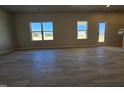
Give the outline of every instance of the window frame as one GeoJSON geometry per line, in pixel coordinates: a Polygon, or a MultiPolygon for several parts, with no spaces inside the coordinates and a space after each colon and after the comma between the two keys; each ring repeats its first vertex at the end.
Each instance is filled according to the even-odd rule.
{"type": "Polygon", "coordinates": [[[77,20],[76,23],[76,31],[77,35],[76,33],[76,39],[79,40],[84,40],[88,39],[88,32],[89,28],[88,23],[89,25],[88,20],[77,20]],[[81,39],[83,38],[79,39],[78,36],[78,31],[82,32],[86,30],[79,30],[77,29],[78,23],[79,22],[83,22],[83,21],[87,22],[87,27],[86,34],[86,38],[81,39]]]}
{"type": "Polygon", "coordinates": [[[54,40],[54,22],[52,21],[30,21],[29,24],[30,36],[30,40],[33,42],[46,41],[50,41],[54,40]],[[44,40],[44,33],[42,32],[46,32],[48,31],[43,31],[43,22],[52,22],[53,26],[53,31],[49,31],[53,33],[53,39],[51,40],[44,40]],[[41,23],[41,31],[38,32],[41,32],[42,38],[42,40],[33,40],[32,33],[33,31],[31,29],[31,23],[39,23],[37,22],[41,23]]]}
{"type": "Polygon", "coordinates": [[[51,40],[54,40],[54,24],[52,21],[42,21],[41,23],[42,27],[41,30],[42,28],[42,33],[43,41],[52,41],[50,40],[44,40],[44,32],[52,32],[53,34],[53,39],[51,40]],[[52,28],[53,31],[44,31],[43,28],[43,23],[49,23],[47,22],[52,22],[53,30],[52,28]]]}
{"type": "Polygon", "coordinates": [[[97,42],[102,44],[106,43],[106,39],[107,27],[107,22],[105,21],[99,21],[98,24],[98,37],[97,35],[98,39],[97,37],[97,42]],[[104,42],[99,42],[99,33],[100,35],[99,30],[99,24],[101,23],[105,23],[105,29],[104,38],[104,42]]]}
{"type": "MultiPolygon", "coordinates": [[[[34,42],[41,41],[44,39],[41,37],[41,40],[33,40],[32,33],[32,32],[36,32],[34,31],[32,31],[31,27],[31,23],[42,23],[39,21],[32,21],[29,23],[30,35],[30,40],[34,42]]],[[[40,32],[41,32],[41,36],[42,34],[42,28],[41,26],[41,31],[37,31],[40,32]]]]}

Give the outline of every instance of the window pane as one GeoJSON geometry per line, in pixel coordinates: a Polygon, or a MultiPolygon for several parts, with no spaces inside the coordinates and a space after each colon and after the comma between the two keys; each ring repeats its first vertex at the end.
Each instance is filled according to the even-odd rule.
{"type": "Polygon", "coordinates": [[[53,23],[51,22],[43,22],[43,31],[53,31],[53,23]]]}
{"type": "Polygon", "coordinates": [[[78,34],[77,38],[80,39],[86,39],[87,37],[87,32],[85,31],[78,31],[78,32],[77,36],[78,34]]]}
{"type": "Polygon", "coordinates": [[[42,36],[41,32],[37,31],[38,32],[33,31],[35,32],[32,32],[32,39],[33,41],[42,40],[42,36]]]}
{"type": "Polygon", "coordinates": [[[32,22],[31,25],[31,31],[41,31],[41,23],[39,22],[32,22]]]}
{"type": "Polygon", "coordinates": [[[43,32],[44,36],[44,40],[53,40],[53,32],[43,32]]]}
{"type": "Polygon", "coordinates": [[[104,42],[105,40],[105,27],[106,23],[99,23],[99,38],[98,42],[104,42]]]}
{"type": "Polygon", "coordinates": [[[77,28],[78,32],[80,30],[87,30],[87,21],[78,21],[77,24],[77,28]]]}

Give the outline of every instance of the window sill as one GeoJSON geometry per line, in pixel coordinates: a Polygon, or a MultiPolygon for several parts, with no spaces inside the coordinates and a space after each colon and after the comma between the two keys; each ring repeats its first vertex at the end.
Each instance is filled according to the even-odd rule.
{"type": "Polygon", "coordinates": [[[88,38],[84,39],[75,39],[78,40],[88,40],[88,38]]]}
{"type": "Polygon", "coordinates": [[[38,40],[36,41],[30,41],[33,42],[39,42],[50,41],[55,41],[53,40],[38,40]]]}

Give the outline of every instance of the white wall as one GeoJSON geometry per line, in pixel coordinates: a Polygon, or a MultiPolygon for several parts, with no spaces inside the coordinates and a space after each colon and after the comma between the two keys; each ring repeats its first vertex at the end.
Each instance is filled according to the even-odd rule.
{"type": "Polygon", "coordinates": [[[124,22],[121,20],[124,20],[124,14],[122,13],[87,13],[83,12],[81,13],[20,13],[15,15],[16,26],[17,38],[18,43],[17,47],[20,48],[33,48],[50,47],[48,48],[57,47],[71,47],[90,46],[97,46],[98,44],[98,24],[100,21],[104,21],[107,23],[106,36],[106,41],[105,45],[117,46],[121,46],[121,38],[117,35],[118,31],[118,29],[123,28],[124,28],[124,22]],[[29,27],[29,22],[31,22],[32,21],[53,21],[54,23],[54,40],[52,41],[42,41],[32,42],[31,39],[29,27]],[[76,37],[77,33],[76,32],[76,22],[79,20],[87,20],[88,22],[88,39],[84,40],[77,40],[76,37]]]}
{"type": "Polygon", "coordinates": [[[15,36],[13,24],[13,22],[12,19],[13,21],[12,15],[8,12],[2,9],[0,9],[0,54],[3,53],[7,52],[15,48],[15,38],[14,40],[15,36]]]}

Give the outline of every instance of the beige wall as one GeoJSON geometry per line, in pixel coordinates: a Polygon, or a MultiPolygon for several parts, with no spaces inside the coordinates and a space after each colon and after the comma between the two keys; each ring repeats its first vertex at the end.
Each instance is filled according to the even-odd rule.
{"type": "Polygon", "coordinates": [[[121,46],[122,39],[121,37],[117,35],[117,33],[120,28],[124,28],[124,14],[122,13],[33,13],[35,14],[29,13],[20,13],[15,15],[16,31],[18,44],[17,45],[18,48],[29,48],[48,47],[71,47],[90,46],[94,46],[98,45],[97,40],[98,42],[98,24],[100,21],[104,21],[107,23],[106,38],[106,45],[119,46],[121,46]],[[31,39],[29,27],[29,22],[31,22],[32,21],[53,21],[54,23],[54,40],[52,41],[40,41],[32,42],[31,39]],[[76,37],[76,24],[77,20],[88,20],[88,39],[86,40],[77,40],[76,37]]]}
{"type": "Polygon", "coordinates": [[[15,48],[15,43],[14,39],[15,41],[14,36],[15,38],[14,31],[13,23],[12,19],[13,19],[11,14],[6,11],[2,9],[0,9],[0,54],[7,52],[15,48]]]}

